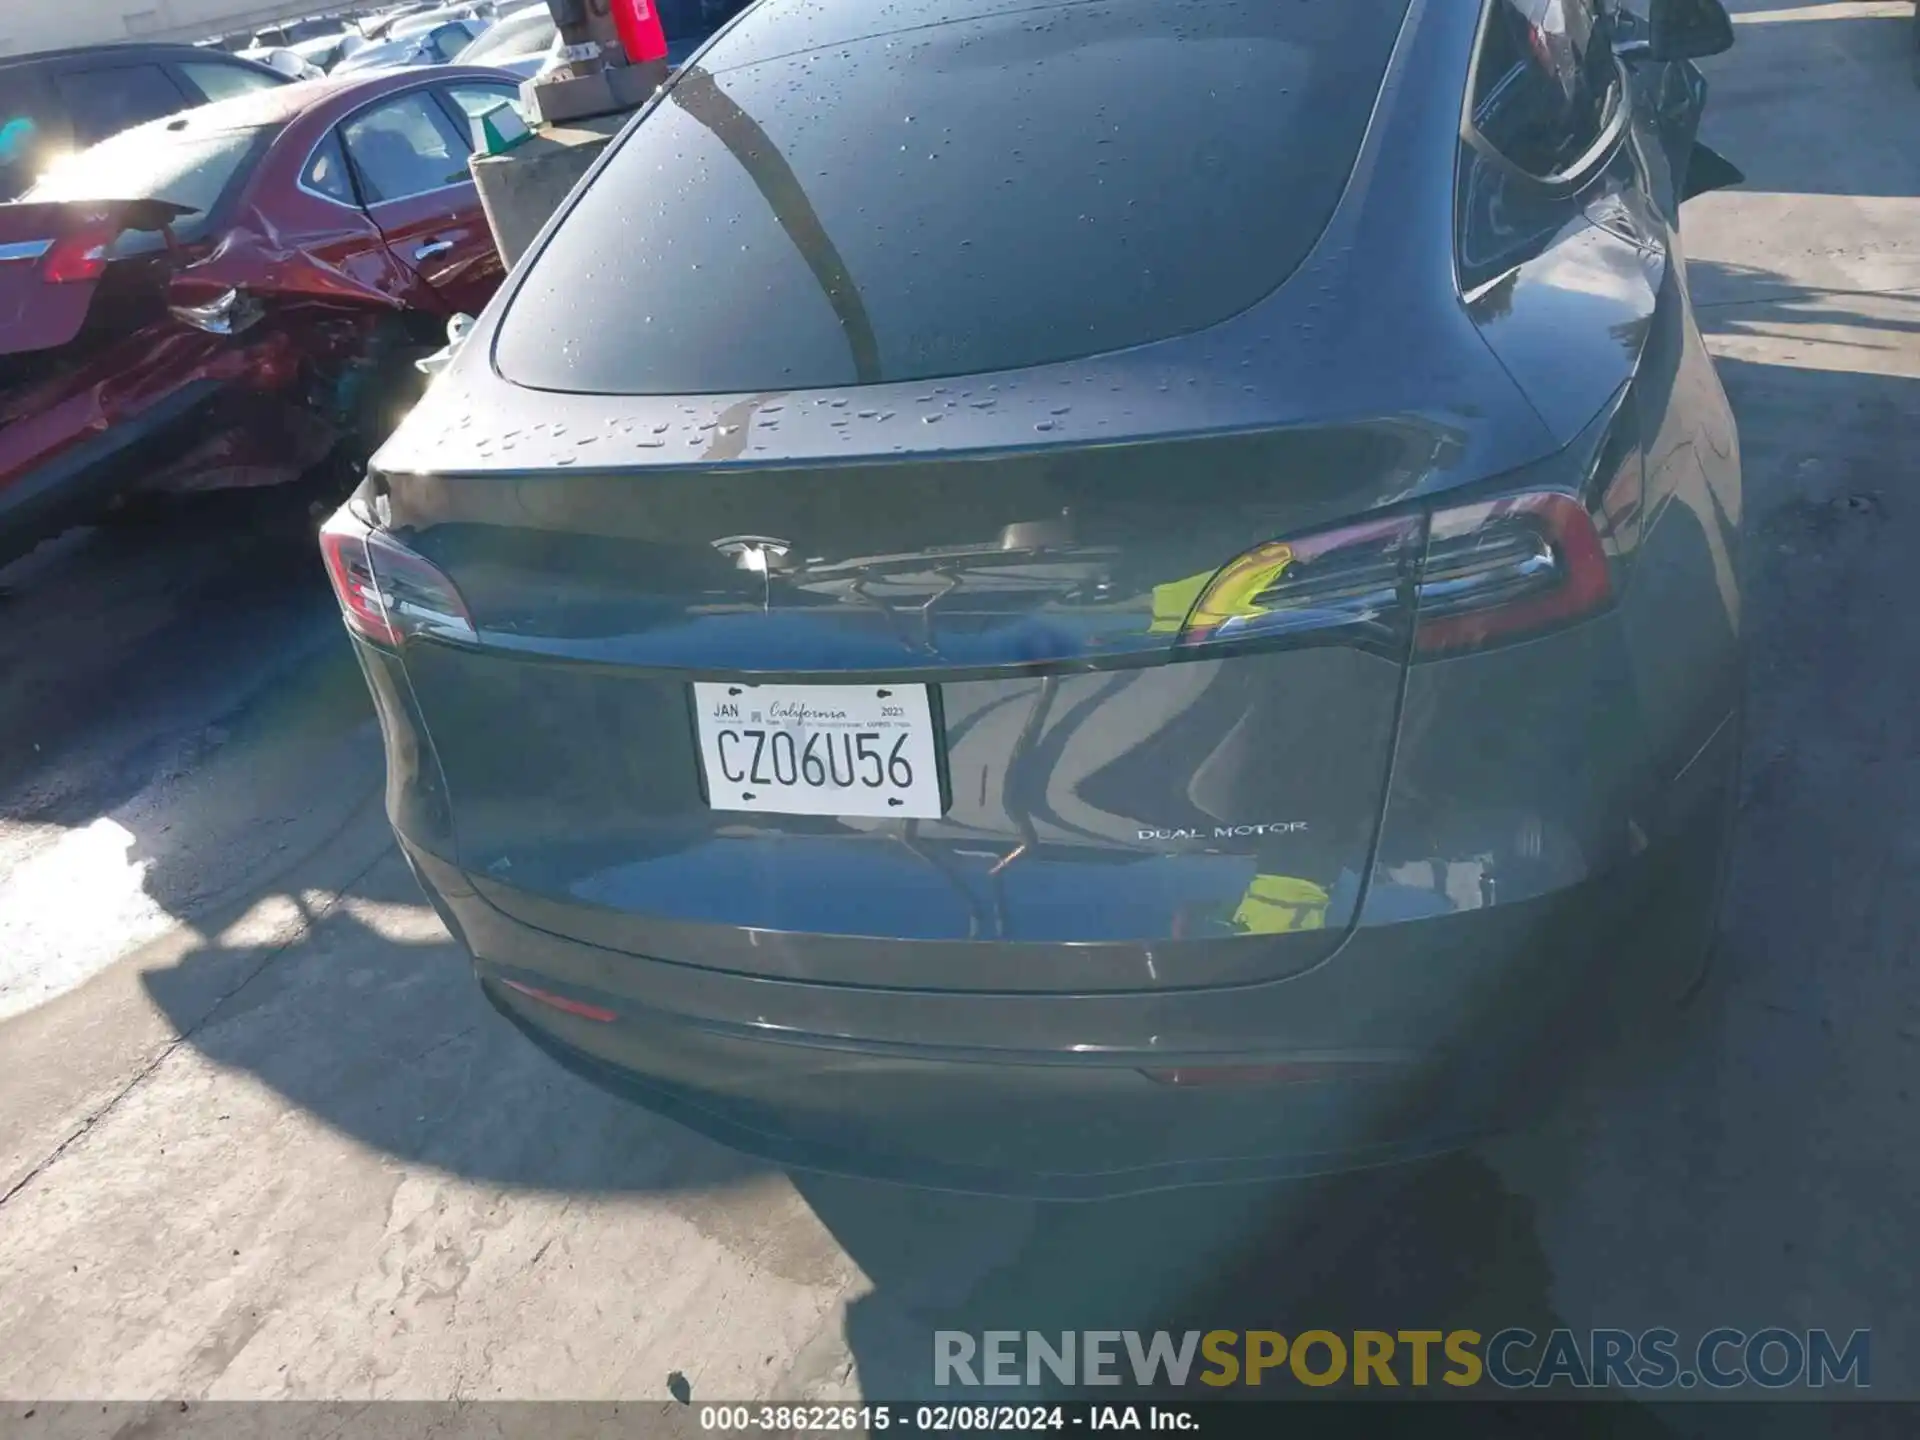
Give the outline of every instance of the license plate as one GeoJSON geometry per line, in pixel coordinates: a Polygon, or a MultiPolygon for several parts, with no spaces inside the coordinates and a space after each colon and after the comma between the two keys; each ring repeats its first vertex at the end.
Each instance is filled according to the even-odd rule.
{"type": "Polygon", "coordinates": [[[717,810],[842,817],[940,818],[942,805],[931,703],[926,686],[818,685],[760,685],[695,682],[693,692],[701,761],[710,806],[717,810]]]}

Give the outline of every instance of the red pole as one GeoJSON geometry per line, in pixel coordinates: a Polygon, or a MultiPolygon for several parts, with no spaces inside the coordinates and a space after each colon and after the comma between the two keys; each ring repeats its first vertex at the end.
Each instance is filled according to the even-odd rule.
{"type": "Polygon", "coordinates": [[[667,57],[667,43],[663,27],[653,0],[611,0],[611,8],[617,31],[630,65],[663,60],[667,57]]]}

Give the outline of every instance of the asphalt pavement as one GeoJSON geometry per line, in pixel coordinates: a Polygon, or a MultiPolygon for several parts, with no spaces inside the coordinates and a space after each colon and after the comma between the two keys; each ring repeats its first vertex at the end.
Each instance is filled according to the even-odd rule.
{"type": "Polygon", "coordinates": [[[1378,1327],[1871,1328],[1874,1394],[1920,1397],[1920,1148],[1920,619],[1913,560],[1920,541],[1920,95],[1910,73],[1912,0],[1745,1],[1737,51],[1714,62],[1706,138],[1748,172],[1747,186],[1690,203],[1685,223],[1696,301],[1743,429],[1751,696],[1739,840],[1716,966],[1686,1008],[1613,1054],[1550,1121],[1473,1151],[1382,1175],[1061,1206],[934,1194],[784,1172],[745,1159],[569,1079],[494,1016],[399,860],[383,823],[379,737],[297,506],[208,504],[155,525],[74,532],[0,574],[0,1398],[895,1398],[929,1393],[935,1328],[1378,1327]]]}

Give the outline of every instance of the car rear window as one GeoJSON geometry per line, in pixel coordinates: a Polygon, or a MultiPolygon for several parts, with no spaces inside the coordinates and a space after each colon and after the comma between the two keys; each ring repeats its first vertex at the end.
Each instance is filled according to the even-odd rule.
{"type": "Polygon", "coordinates": [[[274,132],[270,127],[189,136],[172,134],[163,127],[149,126],[117,136],[67,158],[45,174],[22,199],[41,201],[160,199],[191,207],[195,213],[175,223],[174,235],[183,242],[200,238],[210,230],[223,199],[238,185],[274,132]]]}
{"type": "Polygon", "coordinates": [[[188,96],[158,64],[131,64],[64,71],[54,76],[54,88],[70,112],[75,140],[88,145],[150,120],[178,112],[195,104],[195,97],[188,96]]]}
{"type": "Polygon", "coordinates": [[[741,21],[623,142],[532,262],[501,323],[494,359],[506,378],[534,388],[595,393],[716,393],[936,378],[1058,361],[1161,339],[1216,323],[1253,303],[1295,271],[1324,228],[1351,171],[1409,0],[1090,0],[982,14],[979,4],[876,34],[768,58],[756,30],[782,24],[793,4],[773,0],[741,21]]]}

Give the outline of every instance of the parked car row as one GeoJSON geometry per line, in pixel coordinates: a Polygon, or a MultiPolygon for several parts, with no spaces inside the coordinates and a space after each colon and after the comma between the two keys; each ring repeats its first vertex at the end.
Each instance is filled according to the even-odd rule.
{"type": "MultiPolygon", "coordinates": [[[[208,39],[201,44],[262,59],[284,51],[327,72],[368,44],[412,38],[449,21],[477,21],[482,37],[513,21],[512,34],[500,36],[493,58],[462,57],[460,63],[499,64],[505,58],[517,62],[506,67],[522,71],[522,60],[547,54],[553,43],[554,28],[544,0],[430,0],[412,0],[406,4],[375,9],[329,12],[208,39]]],[[[744,7],[748,0],[655,0],[669,42],[683,54],[744,7]]]]}
{"type": "Polygon", "coordinates": [[[290,48],[325,66],[340,56],[327,54],[326,45],[353,47],[354,43],[386,39],[393,27],[426,11],[457,8],[469,15],[491,20],[498,0],[411,0],[409,4],[332,12],[278,22],[254,30],[207,38],[202,44],[236,53],[252,49],[290,48]]]}
{"type": "Polygon", "coordinates": [[[485,31],[486,23],[474,18],[435,19],[429,26],[380,42],[367,44],[338,62],[334,68],[339,73],[358,73],[452,63],[485,31]]]}
{"type": "Polygon", "coordinates": [[[78,48],[0,59],[0,201],[15,199],[57,157],[84,148],[138,124],[211,102],[287,84],[290,77],[252,59],[192,45],[146,43],[78,48]]]}
{"type": "MultiPolygon", "coordinates": [[[[256,45],[240,53],[189,44],[137,43],[85,47],[0,58],[0,202],[18,197],[51,161],[142,123],[247,92],[317,77],[329,67],[349,63],[355,73],[451,63],[488,29],[472,6],[454,11],[441,7],[412,16],[401,38],[351,44],[341,37],[309,35],[280,46],[256,45]]],[[[298,27],[271,37],[287,39],[298,27]]]]}
{"type": "Polygon", "coordinates": [[[490,27],[498,15],[497,0],[417,0],[411,4],[374,10],[331,13],[272,24],[256,30],[206,39],[200,46],[238,54],[273,67],[298,80],[329,72],[361,51],[422,35],[451,23],[465,26],[464,36],[446,35],[441,45],[417,54],[414,48],[384,51],[383,63],[393,66],[444,63],[461,47],[490,27]]]}
{"type": "Polygon", "coordinates": [[[492,25],[496,10],[490,0],[481,2],[420,8],[359,19],[345,17],[273,27],[256,33],[239,54],[273,66],[295,79],[313,78],[347,65],[362,70],[451,63],[458,53],[492,25]]]}
{"type": "MultiPolygon", "coordinates": [[[[254,35],[249,45],[238,52],[251,58],[286,55],[321,74],[328,71],[343,58],[369,42],[365,34],[348,20],[298,21],[282,26],[271,27],[254,35]]],[[[295,78],[314,78],[303,74],[295,78]]]]}
{"type": "MultiPolygon", "coordinates": [[[[331,457],[363,457],[402,415],[421,382],[412,363],[442,346],[450,316],[480,311],[502,273],[467,167],[475,112],[517,98],[517,84],[545,65],[558,37],[545,3],[492,20],[492,5],[413,5],[367,18],[313,17],[255,31],[242,54],[211,45],[119,44],[0,61],[0,259],[0,562],[57,529],[143,495],[261,485],[294,479],[331,457]]],[[[703,36],[679,32],[680,53],[703,36]]]]}
{"type": "Polygon", "coordinates": [[[558,32],[548,8],[543,2],[514,10],[504,15],[456,56],[456,63],[488,66],[512,72],[524,79],[530,79],[541,70],[560,42],[558,32]]]}
{"type": "MultiPolygon", "coordinates": [[[[558,29],[544,0],[536,0],[502,11],[487,3],[417,7],[368,20],[341,34],[286,44],[282,49],[262,52],[255,57],[282,68],[311,64],[323,71],[413,67],[444,63],[481,64],[508,70],[527,80],[560,62],[558,29]]],[[[742,6],[745,0],[672,0],[660,8],[674,62],[680,60],[742,6]]],[[[255,43],[274,39],[265,31],[255,43]]]]}
{"type": "MultiPolygon", "coordinates": [[[[505,13],[456,57],[456,63],[485,65],[508,70],[527,80],[564,62],[559,54],[562,42],[545,3],[534,3],[505,13]]],[[[682,3],[659,6],[668,43],[668,63],[677,66],[719,26],[743,8],[747,0],[686,0],[682,3]]]]}
{"type": "Polygon", "coordinates": [[[502,272],[468,169],[471,116],[515,95],[514,76],[471,66],[267,85],[125,131],[56,163],[15,202],[0,206],[0,560],[133,495],[265,485],[294,479],[334,454],[363,455],[407,410],[421,382],[411,363],[442,345],[450,316],[482,308],[502,272]]]}

